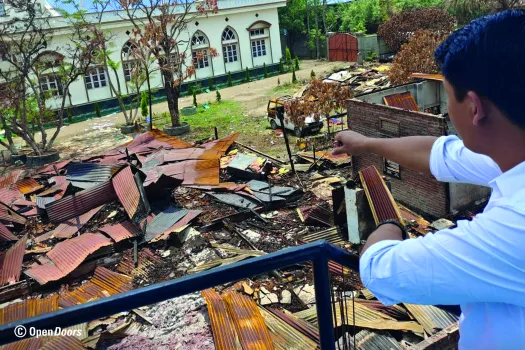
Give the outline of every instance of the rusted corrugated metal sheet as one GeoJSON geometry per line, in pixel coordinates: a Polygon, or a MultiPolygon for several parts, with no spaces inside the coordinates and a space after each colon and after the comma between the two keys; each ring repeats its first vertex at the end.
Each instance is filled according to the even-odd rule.
{"type": "Polygon", "coordinates": [[[404,223],[396,203],[393,198],[384,181],[377,170],[374,166],[370,166],[359,172],[361,183],[363,186],[375,220],[375,223],[378,224],[384,220],[393,219],[398,221],[404,223]]]}
{"type": "Polygon", "coordinates": [[[52,337],[46,342],[44,344],[41,348],[41,350],[82,350],[87,349],[83,345],[81,341],[75,337],[71,336],[60,336],[56,337],[52,337]]]}
{"type": "Polygon", "coordinates": [[[93,216],[99,212],[102,206],[100,206],[89,211],[79,216],[70,219],[64,222],[57,226],[54,230],[42,235],[35,238],[34,241],[38,243],[47,240],[51,238],[66,239],[71,237],[83,227],[93,216]]]}
{"type": "Polygon", "coordinates": [[[439,308],[429,305],[423,305],[407,304],[405,303],[403,304],[414,317],[424,328],[426,332],[430,335],[453,324],[458,321],[458,317],[455,315],[439,308]]]}
{"type": "Polygon", "coordinates": [[[6,345],[2,347],[2,350],[40,350],[43,345],[43,344],[47,338],[45,337],[38,337],[40,338],[32,337],[34,338],[30,338],[15,342],[6,345]]]}
{"type": "MultiPolygon", "coordinates": [[[[159,130],[154,129],[148,132],[142,134],[137,137],[131,142],[123,147],[128,149],[131,153],[136,153],[139,147],[145,146],[151,149],[156,149],[161,147],[168,148],[189,148],[193,146],[175,137],[171,137],[164,133],[159,130]]],[[[120,149],[124,149],[121,146],[120,149]]]]}
{"type": "Polygon", "coordinates": [[[440,74],[433,74],[417,73],[413,73],[411,76],[414,78],[418,78],[430,80],[441,81],[441,82],[444,81],[444,76],[440,74]]]}
{"type": "Polygon", "coordinates": [[[171,233],[176,232],[180,232],[186,228],[192,220],[196,218],[203,211],[197,210],[189,210],[183,218],[178,221],[171,227],[167,229],[161,234],[151,239],[151,243],[161,240],[165,240],[169,237],[171,233]]]}
{"type": "Polygon", "coordinates": [[[0,223],[0,241],[17,241],[18,239],[4,224],[0,223]]]}
{"type": "Polygon", "coordinates": [[[285,322],[289,325],[297,330],[303,334],[316,343],[319,343],[320,339],[318,330],[307,322],[293,316],[289,314],[285,313],[280,310],[272,308],[268,308],[267,311],[268,311],[285,322]]]}
{"type": "Polygon", "coordinates": [[[23,172],[23,170],[14,170],[8,174],[1,177],[0,178],[0,188],[5,188],[10,186],[19,180],[23,172]]]}
{"type": "Polygon", "coordinates": [[[205,148],[209,150],[213,150],[220,153],[225,154],[241,133],[233,133],[225,137],[201,145],[205,148]]]}
{"type": "Polygon", "coordinates": [[[210,150],[199,148],[188,148],[186,149],[179,149],[167,150],[160,154],[155,157],[154,158],[165,163],[178,161],[193,160],[203,160],[216,159],[220,157],[222,153],[220,153],[214,150],[210,150]]]}
{"type": "Polygon", "coordinates": [[[122,261],[120,263],[117,268],[117,271],[130,276],[137,276],[143,279],[147,279],[151,272],[157,266],[163,262],[161,258],[153,253],[148,248],[144,248],[138,252],[138,265],[135,269],[133,254],[133,249],[130,249],[124,252],[122,261]]]}
{"type": "MultiPolygon", "coordinates": [[[[357,349],[362,350],[376,350],[381,349],[398,350],[402,350],[404,349],[399,342],[387,332],[382,332],[366,330],[362,330],[356,334],[355,344],[357,349]]],[[[354,344],[353,339],[350,339],[350,349],[354,349],[354,344]]]]}
{"type": "Polygon", "coordinates": [[[253,300],[243,295],[236,293],[227,293],[223,295],[223,300],[227,303],[229,313],[234,321],[236,331],[243,349],[275,349],[274,345],[267,327],[261,315],[257,306],[253,300]]]}
{"type": "Polygon", "coordinates": [[[55,199],[59,199],[63,197],[70,185],[70,184],[71,183],[66,180],[64,181],[59,183],[52,186],[48,189],[44,191],[39,193],[38,196],[41,197],[51,196],[55,198],[55,199]]]}
{"type": "Polygon", "coordinates": [[[28,194],[33,193],[45,187],[41,185],[37,182],[37,181],[31,178],[28,179],[20,180],[15,183],[11,185],[11,189],[16,190],[20,192],[25,195],[28,194]]]}
{"type": "Polygon", "coordinates": [[[110,180],[105,182],[87,190],[82,191],[70,196],[65,197],[46,206],[46,211],[51,222],[55,223],[59,223],[83,214],[93,209],[109,202],[118,199],[110,180]]]}
{"type": "Polygon", "coordinates": [[[45,255],[53,262],[31,268],[24,273],[34,279],[40,284],[44,284],[50,281],[54,281],[66,276],[82,263],[88,256],[102,247],[111,245],[113,244],[110,239],[98,233],[85,233],[78,237],[66,240],[55,245],[53,249],[45,255]]]}
{"type": "Polygon", "coordinates": [[[163,174],[183,181],[183,185],[190,185],[194,184],[201,185],[219,185],[219,159],[218,159],[204,160],[190,160],[156,167],[146,172],[147,177],[144,183],[144,186],[157,181],[158,178],[163,174]]]}
{"type": "Polygon", "coordinates": [[[26,218],[23,216],[17,213],[15,210],[8,206],[0,202],[0,221],[6,222],[10,222],[20,224],[22,225],[26,223],[26,218]]]}
{"type": "Polygon", "coordinates": [[[125,239],[131,238],[138,235],[139,231],[132,222],[127,221],[125,222],[113,225],[110,225],[99,228],[99,230],[105,233],[111,237],[115,242],[119,242],[125,239]]]}
{"type": "Polygon", "coordinates": [[[13,190],[8,188],[1,188],[0,191],[0,202],[1,202],[7,205],[11,205],[15,200],[22,199],[24,198],[24,195],[17,190],[13,190]]]}
{"type": "Polygon", "coordinates": [[[1,262],[0,271],[0,286],[9,283],[13,283],[19,281],[20,277],[23,259],[25,252],[26,245],[27,239],[27,235],[25,235],[12,246],[7,250],[1,262]]]}
{"type": "Polygon", "coordinates": [[[112,178],[113,175],[121,169],[122,165],[103,165],[96,163],[69,163],[66,168],[67,172],[66,178],[76,187],[87,189],[91,188],[112,178]]]}
{"type": "Polygon", "coordinates": [[[389,95],[384,97],[384,101],[386,105],[412,111],[420,111],[420,110],[411,92],[407,91],[402,93],[389,95]]]}
{"type": "Polygon", "coordinates": [[[130,219],[133,219],[138,210],[141,203],[141,197],[130,166],[123,169],[115,175],[111,181],[113,186],[114,190],[130,219]]]}
{"type": "Polygon", "coordinates": [[[55,170],[55,166],[59,171],[61,170],[67,166],[71,161],[72,160],[65,160],[65,161],[54,163],[43,167],[36,172],[39,174],[44,174],[48,175],[49,174],[56,174],[55,170]]]}
{"type": "Polygon", "coordinates": [[[74,290],[60,295],[58,303],[60,307],[64,308],[87,302],[94,299],[103,298],[109,295],[114,295],[128,291],[132,289],[132,278],[112,271],[103,267],[97,267],[94,274],[93,278],[74,290]]]}
{"type": "Polygon", "coordinates": [[[10,304],[1,309],[0,310],[0,325],[2,325],[19,320],[36,316],[58,310],[58,295],[53,294],[45,298],[28,299],[17,303],[10,304]]]}
{"type": "Polygon", "coordinates": [[[221,296],[212,289],[208,289],[201,292],[206,302],[214,339],[214,343],[217,350],[241,349],[241,347],[236,334],[234,322],[233,322],[232,318],[228,312],[227,306],[221,296]]]}

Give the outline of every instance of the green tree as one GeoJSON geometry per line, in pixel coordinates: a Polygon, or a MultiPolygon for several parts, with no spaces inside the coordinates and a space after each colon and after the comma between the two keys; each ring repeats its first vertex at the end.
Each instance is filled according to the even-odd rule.
{"type": "Polygon", "coordinates": [[[196,92],[194,90],[193,93],[193,105],[196,107],[198,107],[197,100],[196,92]]]}
{"type": "Polygon", "coordinates": [[[250,82],[250,73],[248,67],[246,67],[245,78],[245,82],[250,82]]]}
{"type": "Polygon", "coordinates": [[[307,17],[306,8],[306,0],[288,0],[286,6],[278,9],[279,17],[279,26],[286,31],[286,42],[287,46],[293,47],[296,40],[302,37],[308,31],[305,25],[307,17]]]}
{"type": "Polygon", "coordinates": [[[291,65],[292,63],[292,58],[290,50],[287,46],[285,52],[285,62],[287,65],[291,65]]]}
{"type": "Polygon", "coordinates": [[[214,79],[210,77],[208,80],[208,88],[209,90],[213,90],[214,88],[214,79]]]}
{"type": "Polygon", "coordinates": [[[379,2],[376,0],[356,0],[341,6],[341,30],[351,32],[366,31],[366,27],[369,26],[380,23],[380,15],[379,2]]]}
{"type": "Polygon", "coordinates": [[[263,65],[264,74],[264,78],[267,78],[268,76],[266,64],[265,62],[263,65]]]}
{"type": "Polygon", "coordinates": [[[222,98],[220,93],[218,89],[216,92],[216,100],[219,104],[220,103],[222,98]]]}
{"type": "Polygon", "coordinates": [[[294,60],[295,64],[295,70],[299,70],[300,69],[299,64],[299,60],[297,56],[296,55],[294,60]]]}
{"type": "Polygon", "coordinates": [[[94,108],[95,116],[98,118],[102,117],[100,107],[98,103],[99,102],[95,102],[94,104],[94,108]]]}
{"type": "Polygon", "coordinates": [[[141,115],[144,119],[145,118],[147,117],[149,112],[148,107],[148,95],[150,95],[146,92],[142,92],[141,95],[141,101],[140,105],[141,111],[141,115]]]}
{"type": "Polygon", "coordinates": [[[281,58],[279,65],[279,71],[282,75],[285,72],[284,67],[284,65],[282,60],[281,58]]]}
{"type": "Polygon", "coordinates": [[[296,67],[292,67],[292,83],[295,84],[298,82],[296,77],[295,68],[296,67]]]}
{"type": "Polygon", "coordinates": [[[232,79],[231,72],[228,72],[228,78],[227,85],[228,87],[232,87],[233,85],[232,79]]]}

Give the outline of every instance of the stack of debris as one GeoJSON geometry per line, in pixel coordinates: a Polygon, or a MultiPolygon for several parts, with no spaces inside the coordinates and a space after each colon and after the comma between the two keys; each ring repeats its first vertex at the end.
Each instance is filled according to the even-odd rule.
{"type": "Polygon", "coordinates": [[[347,85],[353,89],[356,94],[362,94],[390,87],[390,83],[387,76],[383,74],[377,69],[370,69],[360,68],[354,71],[350,70],[343,70],[332,74],[325,79],[324,82],[334,82],[347,85]]]}
{"type": "MultiPolygon", "coordinates": [[[[23,171],[17,170],[0,177],[0,304],[0,325],[128,291],[135,288],[263,255],[287,247],[323,239],[355,253],[361,242],[352,244],[346,239],[351,225],[338,222],[341,215],[350,218],[333,188],[345,183],[343,179],[328,173],[323,174],[323,169],[348,166],[348,159],[335,158],[326,153],[313,155],[298,155],[311,166],[321,159],[324,165],[313,175],[282,173],[267,159],[245,155],[231,149],[237,134],[203,144],[197,147],[155,130],[141,135],[128,144],[95,156],[56,163],[34,171],[32,177],[25,178],[23,171]]],[[[241,347],[254,340],[267,348],[315,348],[319,338],[315,322],[315,296],[312,267],[307,265],[292,267],[212,290],[190,295],[71,327],[73,337],[27,339],[9,346],[24,348],[95,348],[102,345],[114,349],[132,344],[152,349],[173,344],[181,348],[201,347],[207,349],[241,347]],[[246,328],[247,320],[255,326],[252,330],[246,328]]],[[[370,337],[414,343],[446,326],[440,311],[409,306],[384,307],[366,290],[361,290],[358,273],[330,263],[334,290],[341,294],[333,299],[334,304],[344,300],[346,306],[338,309],[339,324],[353,325],[351,314],[356,311],[357,343],[370,337]],[[435,315],[440,322],[430,323],[435,315]]],[[[430,223],[401,207],[397,212],[405,219],[413,235],[427,234],[430,223]]],[[[366,195],[373,200],[385,187],[377,181],[372,185],[364,178],[366,195]]],[[[340,343],[351,342],[345,337],[340,343]]],[[[455,320],[451,314],[446,320],[455,320]]]]}

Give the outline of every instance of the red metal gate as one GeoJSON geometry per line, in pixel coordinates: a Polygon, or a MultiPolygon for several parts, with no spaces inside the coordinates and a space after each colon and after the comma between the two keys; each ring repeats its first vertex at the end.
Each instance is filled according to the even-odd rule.
{"type": "Polygon", "coordinates": [[[329,51],[329,61],[338,61],[357,62],[358,54],[358,41],[356,37],[349,34],[343,33],[339,33],[332,35],[329,39],[328,43],[329,51]]]}

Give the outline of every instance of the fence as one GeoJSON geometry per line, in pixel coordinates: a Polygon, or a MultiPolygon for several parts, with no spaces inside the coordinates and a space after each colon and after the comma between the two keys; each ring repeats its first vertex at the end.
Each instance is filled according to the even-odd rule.
{"type": "Polygon", "coordinates": [[[323,240],[296,247],[288,248],[280,251],[207,271],[173,280],[152,285],[135,290],[49,313],[7,324],[0,327],[0,346],[29,337],[29,331],[22,337],[17,337],[15,331],[21,327],[40,329],[47,329],[51,327],[67,327],[101,318],[202,290],[281,268],[312,261],[314,269],[314,283],[321,349],[335,349],[334,329],[332,319],[331,293],[329,279],[328,261],[332,261],[350,269],[358,270],[358,258],[341,249],[323,240]]]}

